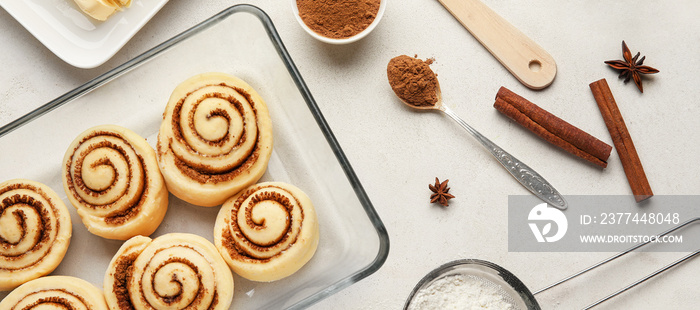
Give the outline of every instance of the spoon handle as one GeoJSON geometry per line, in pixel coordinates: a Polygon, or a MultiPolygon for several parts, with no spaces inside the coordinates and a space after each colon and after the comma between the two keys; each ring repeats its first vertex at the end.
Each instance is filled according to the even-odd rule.
{"type": "Polygon", "coordinates": [[[469,125],[450,109],[443,105],[439,109],[449,116],[475,137],[503,166],[513,177],[536,196],[554,207],[561,209],[566,209],[567,205],[566,201],[553,186],[534,170],[507,152],[484,136],[469,125]]]}
{"type": "Polygon", "coordinates": [[[502,17],[479,0],[439,0],[458,21],[509,71],[523,84],[532,89],[543,89],[552,83],[556,75],[556,64],[552,56],[539,45],[502,17]]]}

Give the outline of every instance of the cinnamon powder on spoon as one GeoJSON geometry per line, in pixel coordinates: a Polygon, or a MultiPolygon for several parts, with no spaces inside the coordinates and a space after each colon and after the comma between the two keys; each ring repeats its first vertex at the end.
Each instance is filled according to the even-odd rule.
{"type": "Polygon", "coordinates": [[[379,10],[381,0],[297,0],[297,6],[299,11],[299,15],[304,23],[315,32],[325,37],[337,39],[348,38],[357,34],[369,27],[376,17],[379,10]]]}
{"type": "Polygon", "coordinates": [[[434,62],[431,58],[424,61],[415,57],[403,55],[391,59],[387,67],[387,74],[389,82],[396,95],[406,103],[416,106],[433,106],[438,102],[437,94],[438,82],[436,74],[428,66],[434,62]]]}

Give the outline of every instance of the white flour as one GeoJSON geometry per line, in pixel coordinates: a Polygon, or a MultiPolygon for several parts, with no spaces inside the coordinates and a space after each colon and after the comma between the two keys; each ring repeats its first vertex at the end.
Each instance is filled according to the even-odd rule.
{"type": "Polygon", "coordinates": [[[509,299],[501,287],[483,278],[471,275],[463,275],[459,274],[449,276],[439,279],[417,292],[414,296],[407,310],[440,309],[468,310],[481,309],[515,310],[517,308],[509,299]]]}

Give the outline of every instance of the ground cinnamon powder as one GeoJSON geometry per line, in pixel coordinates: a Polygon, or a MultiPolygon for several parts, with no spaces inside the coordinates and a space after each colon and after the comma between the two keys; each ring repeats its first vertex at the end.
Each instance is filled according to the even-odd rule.
{"type": "Polygon", "coordinates": [[[390,85],[397,96],[407,103],[416,106],[434,106],[437,102],[437,96],[438,82],[436,74],[431,70],[429,66],[433,61],[431,58],[424,61],[415,57],[402,55],[391,59],[387,67],[387,74],[390,85]]]}
{"type": "Polygon", "coordinates": [[[381,0],[297,0],[297,6],[299,11],[299,15],[306,25],[315,32],[325,37],[337,39],[348,38],[353,36],[363,31],[373,22],[377,15],[381,0]]]}

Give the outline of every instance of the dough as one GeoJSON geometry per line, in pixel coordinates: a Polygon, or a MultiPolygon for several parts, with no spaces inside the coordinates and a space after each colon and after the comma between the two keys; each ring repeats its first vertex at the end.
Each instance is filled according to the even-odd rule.
{"type": "Polygon", "coordinates": [[[263,100],[252,87],[238,78],[222,73],[205,73],[194,76],[177,86],[170,97],[159,132],[157,150],[159,165],[164,177],[169,191],[179,198],[192,204],[200,206],[217,206],[241,190],[255,183],[265,172],[272,150],[273,139],[271,122],[266,105],[263,100]]]}
{"type": "Polygon", "coordinates": [[[150,235],[155,231],[164,218],[168,205],[168,193],[157,163],[155,152],[143,138],[129,129],[114,125],[101,125],[89,129],[79,135],[70,145],[64,157],[62,170],[63,186],[69,200],[77,210],[83,223],[91,233],[109,239],[125,240],[137,235],[150,235]]]}
{"type": "Polygon", "coordinates": [[[36,279],[19,286],[0,302],[0,309],[75,309],[106,310],[108,309],[101,291],[90,283],[82,279],[68,276],[49,276],[36,279]]]}
{"type": "Polygon", "coordinates": [[[266,182],[252,186],[226,201],[218,214],[214,229],[215,245],[231,268],[237,274],[252,281],[275,281],[293,274],[308,262],[315,253],[319,239],[319,228],[315,210],[308,196],[298,188],[289,184],[278,182],[266,182]]]}
{"type": "Polygon", "coordinates": [[[0,183],[0,291],[10,290],[26,282],[51,273],[61,262],[68,248],[72,232],[72,226],[68,209],[54,191],[46,185],[33,181],[21,179],[15,179],[0,183]]]}
{"type": "Polygon", "coordinates": [[[200,309],[223,310],[228,309],[232,301],[234,286],[233,278],[230,270],[214,246],[207,240],[197,235],[181,233],[171,233],[152,239],[139,235],[126,241],[118,251],[110,263],[105,276],[104,285],[105,297],[111,310],[134,309],[200,309]]]}

